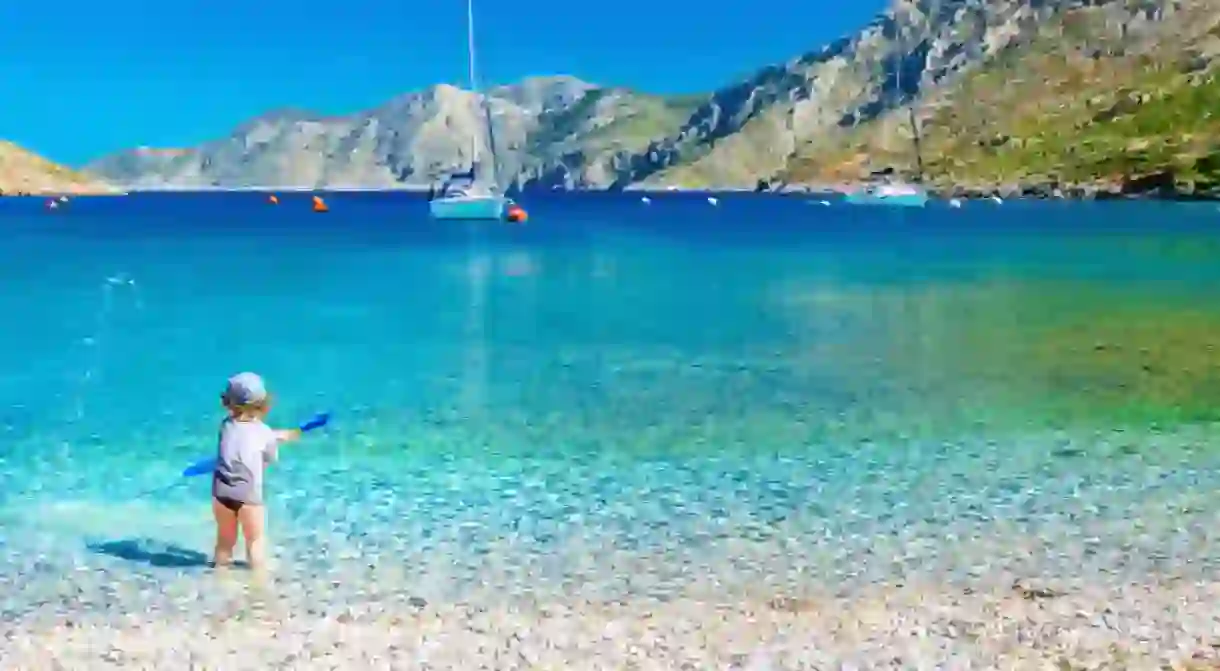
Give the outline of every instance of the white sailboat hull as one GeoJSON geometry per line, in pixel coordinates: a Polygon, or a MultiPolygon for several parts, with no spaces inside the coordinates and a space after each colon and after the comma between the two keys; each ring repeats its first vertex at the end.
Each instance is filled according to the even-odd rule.
{"type": "Polygon", "coordinates": [[[433,218],[445,220],[503,220],[508,202],[507,197],[492,195],[484,196],[466,196],[438,197],[430,202],[430,213],[433,218]]]}
{"type": "Polygon", "coordinates": [[[887,190],[883,189],[867,189],[846,194],[844,198],[845,202],[852,205],[893,206],[904,207],[926,207],[929,198],[925,190],[916,188],[887,190]]]}

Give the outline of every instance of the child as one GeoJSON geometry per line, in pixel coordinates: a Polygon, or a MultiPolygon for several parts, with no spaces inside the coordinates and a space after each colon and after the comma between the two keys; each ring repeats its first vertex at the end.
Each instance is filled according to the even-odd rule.
{"type": "Polygon", "coordinates": [[[214,472],[212,506],[217,525],[217,536],[214,560],[215,566],[226,566],[231,563],[239,527],[245,539],[248,563],[253,570],[265,567],[263,475],[264,468],[277,459],[279,443],[296,440],[301,434],[300,430],[273,430],[263,422],[271,407],[271,399],[260,376],[244,371],[230,378],[220,399],[229,416],[220,425],[217,467],[214,472]]]}

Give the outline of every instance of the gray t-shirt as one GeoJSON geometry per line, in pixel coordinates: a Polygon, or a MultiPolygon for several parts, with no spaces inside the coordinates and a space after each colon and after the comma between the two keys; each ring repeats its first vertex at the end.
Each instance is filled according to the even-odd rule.
{"type": "Polygon", "coordinates": [[[213,496],[254,505],[261,505],[263,501],[263,472],[266,465],[277,460],[278,442],[275,432],[260,420],[239,421],[228,417],[221,425],[219,433],[218,460],[213,479],[213,496]]]}

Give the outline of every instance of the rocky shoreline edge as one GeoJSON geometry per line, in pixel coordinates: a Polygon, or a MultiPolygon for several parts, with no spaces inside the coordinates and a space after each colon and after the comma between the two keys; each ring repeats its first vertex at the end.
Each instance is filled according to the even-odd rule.
{"type": "MultiPolygon", "coordinates": [[[[1188,202],[1199,201],[1220,201],[1220,184],[1202,183],[1178,180],[1172,173],[1160,173],[1152,175],[1118,180],[1081,183],[1068,183],[1051,180],[998,184],[990,183],[968,184],[926,184],[929,193],[942,199],[983,199],[1002,198],[1089,200],[1158,200],[1188,202]]],[[[841,192],[860,186],[856,184],[830,184],[804,185],[760,183],[755,192],[810,193],[841,192]]]]}
{"type": "Polygon", "coordinates": [[[1176,181],[1171,174],[1167,173],[1118,181],[1102,181],[1090,183],[1070,184],[1052,181],[982,186],[956,186],[933,188],[933,192],[945,198],[1006,198],[1096,200],[1116,200],[1133,199],[1179,201],[1220,201],[1220,185],[1176,181]]]}
{"type": "Polygon", "coordinates": [[[46,198],[69,197],[125,196],[129,193],[116,188],[99,188],[83,186],[76,187],[53,189],[25,190],[14,189],[10,190],[0,189],[0,197],[7,198],[46,198]]]}
{"type": "MultiPolygon", "coordinates": [[[[1203,186],[1155,178],[1142,178],[1123,182],[1103,182],[1072,184],[1050,181],[1004,184],[952,185],[926,184],[929,194],[942,199],[1000,199],[1131,200],[1159,200],[1184,202],[1207,201],[1220,201],[1220,184],[1203,186]]],[[[325,192],[416,193],[421,189],[412,188],[390,189],[354,187],[316,189],[298,186],[278,187],[251,186],[244,188],[167,188],[124,190],[116,188],[74,188],[54,190],[0,190],[0,197],[23,197],[40,198],[64,196],[125,196],[134,193],[236,193],[325,192]]],[[[860,184],[773,184],[761,183],[753,191],[757,193],[798,194],[840,193],[858,188],[860,184]]],[[[657,188],[635,187],[626,191],[642,193],[715,193],[748,192],[750,189],[717,189],[657,188]]],[[[614,190],[575,189],[571,191],[610,192],[614,190]]]]}

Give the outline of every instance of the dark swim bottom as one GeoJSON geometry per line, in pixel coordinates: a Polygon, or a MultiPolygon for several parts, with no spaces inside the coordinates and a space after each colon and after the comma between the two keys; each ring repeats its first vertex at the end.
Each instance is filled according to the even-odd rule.
{"type": "Polygon", "coordinates": [[[246,504],[242,502],[228,497],[218,496],[214,496],[215,500],[219,502],[223,506],[232,512],[237,513],[246,504]]]}

